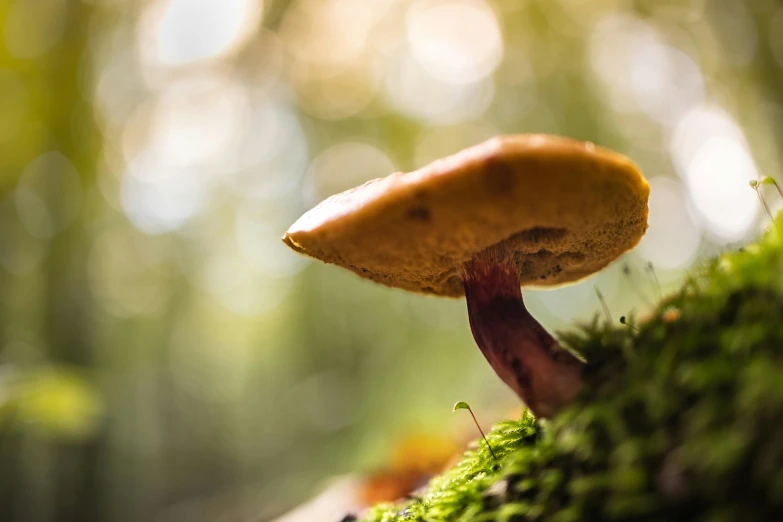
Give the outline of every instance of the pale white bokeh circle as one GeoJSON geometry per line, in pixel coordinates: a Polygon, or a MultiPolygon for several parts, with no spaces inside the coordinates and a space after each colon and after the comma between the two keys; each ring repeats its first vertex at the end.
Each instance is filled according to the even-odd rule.
{"type": "Polygon", "coordinates": [[[688,208],[688,198],[685,186],[678,180],[661,176],[649,179],[650,187],[648,228],[637,249],[638,254],[658,267],[671,270],[684,268],[694,260],[700,244],[702,235],[700,227],[693,220],[688,208]]]}

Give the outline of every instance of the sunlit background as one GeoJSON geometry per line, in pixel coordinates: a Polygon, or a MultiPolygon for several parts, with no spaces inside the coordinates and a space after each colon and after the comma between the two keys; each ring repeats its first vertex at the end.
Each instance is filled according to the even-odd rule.
{"type": "MultiPolygon", "coordinates": [[[[749,180],[780,175],[783,158],[783,7],[778,0],[129,0],[0,0],[0,521],[268,521],[315,494],[328,477],[383,469],[401,441],[417,432],[455,440],[474,437],[469,417],[450,412],[455,400],[467,400],[485,424],[513,414],[518,404],[473,346],[463,302],[417,296],[379,286],[293,254],[279,237],[302,212],[332,194],[398,170],[407,171],[499,133],[550,132],[596,142],[633,157],[651,182],[650,227],[640,246],[618,263],[578,285],[554,291],[525,293],[531,310],[549,330],[560,330],[603,313],[594,286],[605,296],[612,317],[643,313],[661,291],[674,290],[697,260],[750,241],[769,221],[749,180]]],[[[774,212],[783,202],[767,184],[760,192],[774,212]]]]}

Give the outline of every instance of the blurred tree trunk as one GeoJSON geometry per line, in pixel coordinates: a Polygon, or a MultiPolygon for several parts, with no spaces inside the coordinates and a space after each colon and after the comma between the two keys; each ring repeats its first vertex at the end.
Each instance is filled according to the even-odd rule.
{"type": "MultiPolygon", "coordinates": [[[[5,188],[12,189],[24,167],[17,169],[8,166],[25,165],[47,152],[56,151],[66,157],[78,172],[82,190],[77,194],[57,190],[54,186],[46,186],[42,193],[42,202],[50,209],[73,204],[68,198],[87,199],[94,184],[99,140],[91,106],[91,66],[88,58],[90,41],[89,30],[93,9],[83,2],[63,2],[63,34],[56,44],[39,56],[25,59],[9,57],[7,61],[25,80],[25,85],[42,93],[34,112],[39,121],[25,122],[41,126],[44,135],[39,145],[14,161],[5,161],[3,168],[11,178],[5,188]]],[[[0,520],[32,522],[44,521],[75,522],[106,520],[101,511],[102,483],[98,466],[103,445],[99,436],[88,441],[69,442],[41,436],[16,423],[12,433],[5,433],[0,441],[0,465],[4,482],[0,491],[0,520]]],[[[89,249],[88,218],[83,202],[76,218],[66,229],[52,237],[47,256],[34,274],[22,280],[7,273],[1,274],[0,300],[13,300],[24,292],[39,307],[37,320],[28,321],[40,331],[30,332],[43,342],[45,363],[71,365],[88,371],[92,363],[91,329],[92,301],[86,279],[86,259],[89,249]]],[[[0,346],[9,342],[7,335],[1,335],[0,346]]],[[[6,333],[6,324],[0,324],[0,332],[6,333]]],[[[57,175],[49,169],[44,176],[57,175]]],[[[21,249],[25,245],[10,245],[21,249]]]]}

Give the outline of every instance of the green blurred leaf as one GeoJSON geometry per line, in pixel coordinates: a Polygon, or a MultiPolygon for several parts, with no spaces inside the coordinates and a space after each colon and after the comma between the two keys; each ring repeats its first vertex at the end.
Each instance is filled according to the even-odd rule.
{"type": "Polygon", "coordinates": [[[56,369],[44,369],[18,375],[6,382],[2,391],[4,396],[2,411],[11,415],[0,415],[0,426],[8,420],[13,420],[16,427],[35,430],[46,436],[75,440],[85,440],[92,436],[96,431],[103,414],[103,401],[95,387],[84,378],[71,370],[60,368],[56,369]]]}

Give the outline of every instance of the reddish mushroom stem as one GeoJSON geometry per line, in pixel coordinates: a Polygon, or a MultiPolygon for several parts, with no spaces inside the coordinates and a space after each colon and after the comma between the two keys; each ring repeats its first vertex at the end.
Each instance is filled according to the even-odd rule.
{"type": "Polygon", "coordinates": [[[571,403],[581,388],[583,363],[571,353],[559,346],[557,342],[528,312],[523,302],[519,274],[513,263],[492,252],[484,252],[465,264],[463,277],[471,329],[476,342],[487,360],[500,378],[513,389],[537,417],[551,417],[561,409],[571,403]]]}

